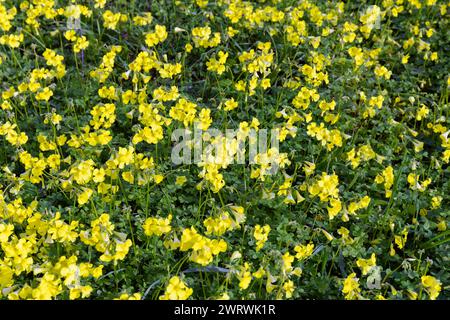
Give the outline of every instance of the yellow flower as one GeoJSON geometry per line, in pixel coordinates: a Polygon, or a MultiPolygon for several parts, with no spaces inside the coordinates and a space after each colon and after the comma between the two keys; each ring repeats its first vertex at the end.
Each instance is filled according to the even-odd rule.
{"type": "Polygon", "coordinates": [[[130,171],[125,171],[127,172],[122,172],[122,178],[129,183],[132,184],[134,183],[134,176],[132,172],[130,171]]]}
{"type": "Polygon", "coordinates": [[[416,116],[416,120],[420,121],[428,116],[429,112],[429,108],[422,104],[419,110],[417,111],[416,116]]]}
{"type": "Polygon", "coordinates": [[[267,89],[267,88],[271,87],[270,80],[269,78],[265,78],[261,80],[260,85],[263,89],[267,89]]]}
{"type": "Polygon", "coordinates": [[[101,88],[98,91],[99,96],[102,98],[113,100],[115,100],[117,99],[116,95],[116,91],[114,86],[107,87],[105,86],[101,88]]]}
{"type": "Polygon", "coordinates": [[[285,292],[286,298],[291,298],[295,288],[294,284],[292,280],[288,280],[283,284],[283,288],[285,292]]]}
{"type": "Polygon", "coordinates": [[[328,212],[330,221],[331,220],[334,219],[335,216],[341,211],[342,207],[341,201],[338,199],[331,198],[329,204],[330,202],[331,207],[327,207],[328,212]]]}
{"type": "Polygon", "coordinates": [[[374,107],[376,106],[379,110],[380,108],[381,110],[384,99],[383,95],[377,95],[379,96],[374,96],[369,99],[369,106],[374,107]]]}
{"type": "Polygon", "coordinates": [[[57,55],[56,52],[50,49],[45,49],[47,50],[43,53],[43,57],[45,58],[47,65],[56,67],[62,64],[62,62],[64,59],[64,57],[60,55],[57,55]]]}
{"type": "Polygon", "coordinates": [[[104,25],[105,28],[115,30],[119,22],[126,22],[128,19],[126,15],[119,13],[113,13],[113,12],[109,10],[107,10],[103,13],[104,25]]]}
{"type": "Polygon", "coordinates": [[[348,213],[352,214],[356,214],[356,211],[362,209],[367,208],[371,200],[371,199],[369,196],[365,196],[357,202],[352,202],[349,204],[347,209],[348,213]]]}
{"type": "Polygon", "coordinates": [[[51,120],[52,124],[56,125],[60,123],[63,118],[62,117],[62,116],[56,113],[53,113],[51,116],[51,120]]]}
{"type": "Polygon", "coordinates": [[[262,228],[259,224],[255,226],[255,227],[253,235],[256,241],[256,251],[259,251],[264,245],[268,238],[268,235],[271,229],[269,225],[264,225],[262,228]]]}
{"type": "Polygon", "coordinates": [[[139,293],[135,293],[131,295],[130,295],[126,293],[122,293],[118,298],[114,298],[114,300],[141,300],[141,294],[139,293]]]}
{"type": "Polygon", "coordinates": [[[162,87],[160,87],[154,90],[152,96],[153,94],[153,98],[159,101],[165,102],[170,101],[174,101],[179,98],[180,95],[177,86],[173,86],[169,89],[171,90],[166,90],[162,87]]]}
{"type": "Polygon", "coordinates": [[[305,174],[307,177],[313,174],[316,167],[315,163],[307,162],[306,161],[303,167],[303,172],[304,170],[305,174]]]}
{"type": "Polygon", "coordinates": [[[372,268],[372,267],[376,266],[376,258],[375,253],[372,253],[371,257],[368,259],[358,259],[356,263],[357,265],[361,270],[363,275],[366,275],[372,268]]]}
{"type": "MultiPolygon", "coordinates": [[[[313,184],[311,184],[308,188],[309,193],[313,196],[319,196],[320,201],[326,202],[330,198],[337,199],[339,191],[338,186],[338,176],[335,174],[329,175],[324,172],[323,171],[321,177],[316,180],[313,184]]],[[[334,204],[338,205],[337,203],[334,204]]]]}
{"type": "Polygon", "coordinates": [[[193,291],[193,289],[188,287],[178,276],[175,276],[170,279],[167,287],[166,288],[164,295],[163,295],[158,298],[161,300],[186,300],[192,295],[193,291]]]}
{"type": "Polygon", "coordinates": [[[288,252],[284,252],[286,253],[282,256],[282,261],[283,263],[282,268],[284,273],[287,273],[291,271],[292,269],[292,263],[294,260],[294,256],[290,255],[290,253],[288,252]]]}
{"type": "Polygon", "coordinates": [[[53,95],[53,91],[48,87],[46,87],[38,93],[36,95],[36,100],[41,101],[39,100],[49,101],[49,100],[53,95]]]}
{"type": "Polygon", "coordinates": [[[10,266],[5,265],[1,264],[3,265],[0,265],[0,289],[6,288],[12,285],[14,282],[13,277],[14,279],[14,270],[9,267],[10,266]]]}
{"type": "Polygon", "coordinates": [[[429,295],[431,300],[435,300],[438,297],[441,290],[441,284],[439,280],[432,276],[429,276],[425,275],[421,277],[421,280],[422,284],[429,295]]]}
{"type": "Polygon", "coordinates": [[[185,49],[186,53],[190,53],[192,51],[193,47],[190,43],[188,43],[185,45],[185,49]]]}
{"type": "Polygon", "coordinates": [[[18,48],[20,45],[24,40],[24,36],[21,32],[19,35],[11,34],[7,34],[0,37],[0,44],[5,44],[11,47],[12,48],[18,48]]]}
{"type": "Polygon", "coordinates": [[[207,229],[206,234],[213,234],[217,236],[220,236],[226,232],[234,229],[239,227],[239,223],[231,218],[228,212],[224,211],[214,218],[213,217],[209,217],[203,221],[203,223],[206,228],[207,229]]]}
{"type": "Polygon", "coordinates": [[[194,43],[196,47],[201,47],[206,48],[211,47],[215,47],[220,44],[221,40],[220,34],[221,33],[217,32],[213,34],[210,27],[206,26],[207,27],[197,27],[192,29],[192,34],[194,43]]]}
{"type": "Polygon", "coordinates": [[[344,293],[346,301],[347,300],[353,300],[359,298],[359,294],[361,290],[359,287],[358,278],[356,278],[356,274],[355,273],[351,273],[344,281],[344,283],[342,291],[344,293]]]}
{"type": "Polygon", "coordinates": [[[438,59],[438,53],[436,52],[432,52],[431,57],[430,55],[430,60],[433,61],[439,60],[438,59]]]}
{"type": "Polygon", "coordinates": [[[402,64],[406,64],[408,63],[408,59],[411,57],[407,54],[407,55],[402,56],[401,62],[402,64]]]}
{"type": "MultiPolygon", "coordinates": [[[[127,239],[127,240],[123,242],[121,241],[116,242],[115,253],[113,257],[114,262],[116,265],[116,261],[119,260],[123,260],[129,251],[130,246],[131,248],[132,242],[130,239],[127,239]]],[[[100,260],[102,260],[102,257],[100,257],[100,260]]]]}
{"type": "Polygon", "coordinates": [[[228,26],[227,29],[227,34],[230,38],[234,37],[238,32],[239,34],[239,31],[235,29],[231,26],[228,26]]]}
{"type": "Polygon", "coordinates": [[[248,288],[252,279],[252,275],[250,271],[250,266],[246,261],[241,269],[240,273],[238,274],[239,284],[239,288],[242,290],[244,290],[248,288]]]}
{"type": "Polygon", "coordinates": [[[238,102],[235,101],[234,98],[232,98],[227,100],[226,100],[224,104],[223,110],[228,111],[230,111],[236,109],[238,106],[238,102]]]}
{"type": "Polygon", "coordinates": [[[97,8],[104,8],[104,7],[106,4],[106,0],[94,0],[95,2],[95,3],[94,7],[97,8]]]}
{"type": "MultiPolygon", "coordinates": [[[[111,103],[109,103],[102,105],[96,105],[90,112],[93,118],[89,123],[95,130],[97,130],[102,127],[106,129],[111,127],[113,123],[114,123],[116,119],[115,110],[115,105],[111,103]]],[[[101,91],[103,96],[104,92],[105,91],[101,91]]],[[[112,91],[106,90],[110,93],[112,91]]],[[[100,92],[101,88],[99,91],[100,92]]]]}
{"type": "Polygon", "coordinates": [[[172,229],[170,224],[172,219],[172,215],[168,215],[168,217],[166,218],[149,218],[145,220],[143,227],[144,231],[147,236],[158,235],[156,236],[161,236],[162,234],[169,233],[172,229]]]}
{"type": "Polygon", "coordinates": [[[75,30],[68,30],[64,33],[64,37],[69,41],[72,41],[73,42],[77,40],[76,34],[75,30]]]}
{"type": "Polygon", "coordinates": [[[177,176],[176,179],[175,183],[180,186],[184,185],[185,184],[187,180],[186,176],[177,176]]]}
{"type": "Polygon", "coordinates": [[[400,235],[395,235],[394,237],[395,243],[398,247],[399,249],[403,249],[404,245],[405,246],[407,239],[408,231],[405,227],[400,235]]]}
{"type": "Polygon", "coordinates": [[[387,198],[391,198],[392,190],[390,190],[393,184],[394,180],[394,171],[392,167],[393,166],[387,166],[382,172],[382,174],[377,175],[374,181],[378,184],[384,182],[385,192],[387,198]]]}
{"type": "Polygon", "coordinates": [[[156,122],[148,127],[147,126],[140,130],[133,136],[132,143],[135,144],[140,143],[138,142],[144,141],[150,144],[156,144],[161,140],[163,139],[163,130],[162,126],[157,124],[156,122]]]}
{"type": "Polygon", "coordinates": [[[167,63],[164,63],[160,69],[158,70],[162,78],[171,78],[176,75],[181,73],[182,65],[179,63],[171,64],[167,63]]]}
{"type": "Polygon", "coordinates": [[[243,80],[239,80],[236,84],[235,82],[235,87],[237,91],[243,91],[243,93],[246,89],[246,84],[243,80]]]}
{"type": "Polygon", "coordinates": [[[381,66],[376,66],[374,71],[376,76],[379,78],[379,77],[383,77],[388,80],[391,76],[392,74],[393,73],[386,68],[387,67],[381,66]]]}
{"type": "Polygon", "coordinates": [[[85,188],[83,192],[79,194],[77,200],[79,205],[83,205],[88,202],[88,201],[92,195],[93,194],[93,190],[89,188],[85,188]]]}
{"type": "Polygon", "coordinates": [[[190,249],[197,250],[201,249],[205,243],[205,239],[199,234],[193,226],[191,226],[191,228],[183,230],[180,243],[180,250],[182,251],[186,251],[190,249]]]}
{"type": "Polygon", "coordinates": [[[432,207],[432,209],[436,209],[440,207],[441,205],[441,201],[442,203],[443,197],[441,196],[433,196],[432,199],[432,203],[431,201],[432,207]]]}
{"type": "Polygon", "coordinates": [[[131,146],[127,148],[119,147],[119,150],[115,159],[119,168],[122,169],[127,165],[131,163],[134,159],[134,148],[131,146]]]}
{"type": "Polygon", "coordinates": [[[362,65],[364,62],[364,55],[362,49],[357,47],[352,47],[348,49],[348,53],[354,60],[357,67],[362,65]]]}
{"type": "Polygon", "coordinates": [[[158,184],[162,182],[164,178],[164,176],[159,174],[157,174],[153,176],[155,183],[158,184]]]}
{"type": "Polygon", "coordinates": [[[299,261],[303,260],[307,258],[312,255],[314,248],[314,244],[312,243],[310,243],[306,245],[298,245],[294,247],[294,251],[298,252],[297,253],[295,256],[299,261]]]}
{"type": "Polygon", "coordinates": [[[153,17],[151,13],[152,12],[144,12],[143,15],[133,17],[133,23],[136,25],[141,26],[145,26],[149,24],[153,21],[153,17]]]}
{"type": "Polygon", "coordinates": [[[257,271],[253,272],[253,276],[257,279],[259,279],[263,277],[266,273],[264,269],[261,266],[257,271]]]}
{"type": "Polygon", "coordinates": [[[350,231],[346,228],[344,227],[340,227],[337,232],[338,232],[339,235],[341,235],[341,239],[343,243],[347,245],[351,244],[354,240],[352,239],[350,235],[350,231]]]}
{"type": "Polygon", "coordinates": [[[78,226],[78,221],[71,221],[70,225],[66,223],[62,220],[60,220],[60,213],[56,212],[55,216],[49,223],[47,232],[51,237],[51,239],[55,240],[62,243],[67,242],[74,242],[78,238],[78,234],[75,230],[78,226]]]}
{"type": "Polygon", "coordinates": [[[50,300],[58,295],[62,292],[62,288],[61,281],[58,277],[54,275],[46,272],[40,280],[39,284],[36,288],[32,290],[32,295],[33,299],[40,300],[50,300]]]}
{"type": "Polygon", "coordinates": [[[13,233],[14,227],[12,224],[6,224],[0,223],[0,243],[7,242],[10,235],[13,233]]]}
{"type": "Polygon", "coordinates": [[[212,122],[211,114],[211,110],[206,108],[202,108],[198,116],[198,127],[199,129],[204,131],[208,129],[210,126],[212,122]]]}
{"type": "Polygon", "coordinates": [[[446,220],[442,219],[444,220],[442,220],[437,224],[437,228],[439,232],[440,231],[442,232],[446,230],[447,228],[447,224],[446,220]]]}
{"type": "Polygon", "coordinates": [[[183,123],[186,127],[191,124],[194,121],[196,113],[196,109],[197,105],[194,103],[190,102],[183,98],[180,98],[177,103],[170,109],[169,114],[173,119],[183,122],[183,123]]]}
{"type": "Polygon", "coordinates": [[[77,166],[72,167],[70,171],[70,173],[77,183],[82,185],[88,183],[91,179],[94,168],[94,161],[90,159],[85,161],[80,162],[77,166]]]}
{"type": "Polygon", "coordinates": [[[217,54],[218,59],[214,58],[208,59],[210,60],[206,63],[207,67],[207,70],[215,72],[220,75],[225,71],[225,64],[228,57],[228,53],[227,52],[219,51],[218,56],[217,54]]]}
{"type": "Polygon", "coordinates": [[[77,39],[74,45],[73,50],[75,53],[79,53],[80,51],[85,49],[89,46],[89,42],[85,36],[80,36],[82,37],[77,37],[77,39]]]}
{"type": "Polygon", "coordinates": [[[145,42],[147,46],[152,47],[156,45],[165,41],[168,35],[167,30],[166,32],[166,27],[162,25],[156,25],[155,27],[155,31],[152,33],[147,33],[146,36],[145,42]]]}

